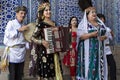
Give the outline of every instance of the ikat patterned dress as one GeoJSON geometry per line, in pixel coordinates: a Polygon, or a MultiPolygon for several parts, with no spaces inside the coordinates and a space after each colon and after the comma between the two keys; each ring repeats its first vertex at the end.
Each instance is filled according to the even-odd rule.
{"type": "MultiPolygon", "coordinates": [[[[89,38],[89,46],[88,44],[89,48],[89,59],[87,63],[88,64],[88,68],[87,77],[85,77],[85,68],[86,70],[85,65],[85,55],[86,57],[85,48],[84,50],[85,46],[86,48],[84,40],[79,41],[78,48],[78,57],[77,66],[77,70],[76,77],[77,75],[77,80],[105,80],[104,73],[105,69],[104,66],[105,68],[104,64],[105,64],[104,62],[105,58],[104,60],[105,56],[103,51],[104,49],[104,43],[103,41],[99,41],[97,37],[91,37],[93,38],[89,38]]],[[[100,28],[98,29],[90,24],[88,24],[88,33],[94,32],[94,31],[98,30],[99,36],[104,35],[105,35],[106,30],[105,29],[103,25],[97,26],[100,28]]]]}

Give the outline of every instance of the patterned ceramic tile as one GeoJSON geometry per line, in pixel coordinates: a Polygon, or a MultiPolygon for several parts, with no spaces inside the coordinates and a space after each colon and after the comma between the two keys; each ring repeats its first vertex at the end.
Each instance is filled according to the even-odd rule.
{"type": "Polygon", "coordinates": [[[67,26],[69,21],[70,17],[74,16],[78,17],[79,21],[80,20],[83,14],[80,10],[79,6],[78,5],[78,0],[73,0],[75,1],[71,0],[57,0],[56,3],[56,9],[55,20],[57,24],[57,25],[62,26],[60,25],[67,26]]]}
{"type": "MultiPolygon", "coordinates": [[[[20,4],[21,3],[16,0],[0,0],[0,6],[1,4],[0,13],[0,43],[1,45],[3,41],[4,31],[5,27],[8,21],[14,19],[15,17],[15,15],[14,8],[20,4]]],[[[19,1],[20,1],[21,0],[19,0],[19,1]]]]}
{"type": "Polygon", "coordinates": [[[114,32],[115,36],[114,42],[116,45],[120,44],[120,23],[119,25],[120,21],[120,8],[119,10],[120,6],[119,7],[120,3],[120,0],[95,0],[96,5],[95,3],[95,5],[97,9],[98,14],[99,13],[103,13],[105,15],[106,19],[106,25],[111,28],[114,32]]]}

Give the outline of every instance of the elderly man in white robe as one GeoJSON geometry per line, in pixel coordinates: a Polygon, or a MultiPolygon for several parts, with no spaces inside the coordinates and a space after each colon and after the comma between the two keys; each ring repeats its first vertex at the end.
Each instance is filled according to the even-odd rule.
{"type": "Polygon", "coordinates": [[[24,6],[18,6],[16,9],[16,19],[12,20],[8,22],[6,28],[5,28],[4,43],[7,49],[8,56],[9,66],[9,74],[10,72],[9,80],[22,80],[22,79],[24,64],[26,49],[26,45],[25,47],[26,42],[23,35],[23,32],[29,28],[27,27],[29,26],[23,25],[23,21],[25,17],[27,12],[27,8],[24,6]]]}

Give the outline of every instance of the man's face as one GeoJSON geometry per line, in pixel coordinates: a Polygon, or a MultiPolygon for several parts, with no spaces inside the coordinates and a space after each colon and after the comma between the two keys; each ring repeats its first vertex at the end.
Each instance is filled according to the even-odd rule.
{"type": "Polygon", "coordinates": [[[20,11],[16,13],[16,17],[20,23],[21,22],[24,20],[24,19],[26,15],[26,12],[24,11],[20,11]]]}

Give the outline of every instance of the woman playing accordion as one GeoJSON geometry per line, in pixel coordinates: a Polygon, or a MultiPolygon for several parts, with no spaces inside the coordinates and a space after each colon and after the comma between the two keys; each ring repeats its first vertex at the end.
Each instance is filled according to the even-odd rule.
{"type": "Polygon", "coordinates": [[[40,80],[62,80],[61,70],[59,60],[59,58],[58,54],[55,53],[57,52],[53,53],[48,54],[46,49],[50,46],[49,42],[45,40],[44,32],[44,28],[48,28],[48,27],[52,28],[53,31],[57,29],[57,28],[52,27],[54,28],[51,27],[56,25],[55,24],[52,20],[51,22],[50,17],[51,17],[50,4],[48,3],[42,3],[38,8],[38,25],[37,23],[36,28],[33,34],[32,39],[33,43],[35,44],[34,49],[36,56],[37,54],[36,58],[36,62],[35,62],[37,74],[39,76],[40,80]]]}

